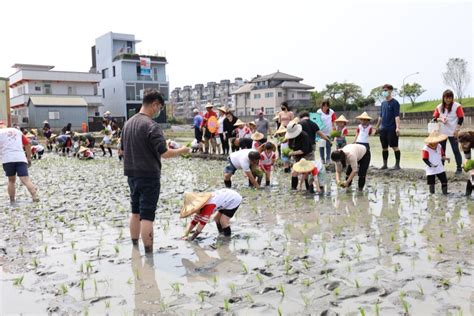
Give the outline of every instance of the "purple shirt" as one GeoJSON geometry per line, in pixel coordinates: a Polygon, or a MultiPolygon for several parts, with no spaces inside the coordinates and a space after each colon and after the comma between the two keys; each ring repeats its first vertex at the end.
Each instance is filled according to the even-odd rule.
{"type": "Polygon", "coordinates": [[[200,114],[196,114],[198,115],[194,116],[193,127],[196,128],[200,128],[201,125],[203,120],[202,116],[200,114]]]}

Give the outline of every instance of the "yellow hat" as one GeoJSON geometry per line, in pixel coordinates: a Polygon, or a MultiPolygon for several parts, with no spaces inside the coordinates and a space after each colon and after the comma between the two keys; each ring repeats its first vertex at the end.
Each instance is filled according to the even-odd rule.
{"type": "Polygon", "coordinates": [[[245,125],[245,123],[239,119],[238,119],[236,123],[235,122],[234,126],[238,126],[245,125]]]}
{"type": "Polygon", "coordinates": [[[88,150],[88,148],[83,146],[82,145],[78,151],[79,155],[80,154],[88,150]]]}
{"type": "Polygon", "coordinates": [[[448,137],[447,135],[441,134],[437,131],[433,131],[435,132],[430,133],[428,137],[424,139],[424,142],[428,144],[431,143],[438,143],[447,139],[448,137]]]}
{"type": "Polygon", "coordinates": [[[59,135],[52,133],[54,134],[51,134],[50,138],[54,138],[53,139],[57,137],[59,135]]]}
{"type": "Polygon", "coordinates": [[[200,211],[200,210],[212,196],[212,193],[206,192],[201,193],[189,192],[185,192],[184,195],[184,203],[183,207],[180,212],[180,218],[184,218],[189,216],[200,211]]]}
{"type": "Polygon", "coordinates": [[[264,138],[264,134],[263,134],[259,132],[256,132],[251,135],[251,139],[255,141],[258,141],[264,138]]]}
{"type": "Polygon", "coordinates": [[[371,118],[367,113],[368,112],[363,112],[362,114],[356,117],[356,119],[372,120],[372,116],[371,118]]]}
{"type": "Polygon", "coordinates": [[[223,112],[226,113],[227,113],[227,108],[224,106],[220,107],[219,106],[218,110],[223,112]]]}
{"type": "Polygon", "coordinates": [[[287,130],[286,129],[283,125],[280,125],[277,131],[275,131],[274,135],[282,134],[286,133],[287,130]]]}
{"type": "Polygon", "coordinates": [[[205,108],[213,108],[213,104],[211,103],[207,103],[205,106],[205,108]]]}
{"type": "Polygon", "coordinates": [[[340,122],[347,123],[350,122],[346,119],[344,115],[340,115],[335,121],[336,122],[340,122]]]}
{"type": "Polygon", "coordinates": [[[37,129],[30,129],[30,133],[36,136],[37,134],[38,136],[38,132],[37,129]]]}
{"type": "Polygon", "coordinates": [[[303,158],[302,159],[293,165],[293,170],[296,172],[300,173],[304,173],[311,172],[315,167],[314,163],[303,158]]]}
{"type": "Polygon", "coordinates": [[[255,121],[252,121],[247,124],[250,125],[256,126],[256,125],[255,121]]]}

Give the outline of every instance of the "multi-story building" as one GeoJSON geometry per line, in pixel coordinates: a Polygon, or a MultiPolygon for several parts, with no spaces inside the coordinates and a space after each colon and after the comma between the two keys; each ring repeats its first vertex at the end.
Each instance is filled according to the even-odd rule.
{"type": "Polygon", "coordinates": [[[234,108],[235,99],[232,93],[242,86],[245,82],[240,78],[235,78],[234,83],[227,79],[222,80],[218,83],[214,82],[209,82],[205,85],[201,84],[196,84],[193,89],[191,86],[185,86],[182,88],[176,87],[171,93],[170,104],[173,108],[173,117],[180,119],[189,119],[192,115],[192,110],[195,108],[201,111],[203,111],[206,104],[209,102],[216,106],[226,106],[229,108],[234,108]]]}
{"type": "MultiPolygon", "coordinates": [[[[31,97],[41,96],[43,101],[47,103],[66,107],[72,104],[81,104],[86,105],[85,118],[81,118],[82,121],[87,120],[87,116],[91,116],[98,115],[99,109],[102,104],[102,99],[98,94],[98,90],[97,86],[100,80],[100,74],[84,72],[60,71],[53,71],[54,66],[22,64],[16,64],[12,66],[17,71],[9,77],[9,86],[11,90],[10,98],[10,102],[12,113],[12,123],[21,126],[30,126],[29,121],[29,112],[28,103],[31,97]]],[[[67,111],[63,113],[63,119],[67,120],[69,115],[67,111]]]]}
{"type": "MultiPolygon", "coordinates": [[[[141,55],[136,53],[136,46],[140,41],[135,39],[134,35],[109,32],[96,39],[95,44],[92,48],[92,68],[101,74],[101,79],[99,85],[99,93],[102,97],[104,106],[102,111],[110,111],[113,116],[129,118],[139,111],[142,101],[143,95],[143,91],[148,88],[152,88],[157,89],[162,92],[166,100],[168,100],[169,92],[169,85],[166,75],[166,66],[167,62],[166,57],[154,55],[141,55]]],[[[166,111],[163,111],[157,121],[162,122],[166,121],[166,111]]]]}
{"type": "Polygon", "coordinates": [[[311,91],[314,87],[301,83],[303,79],[295,76],[289,75],[278,71],[265,76],[257,76],[247,83],[242,86],[231,94],[235,96],[235,111],[238,116],[250,116],[255,114],[258,110],[263,109],[266,115],[271,115],[276,114],[282,101],[287,101],[291,108],[306,107],[311,105],[311,91]]]}
{"type": "Polygon", "coordinates": [[[9,84],[8,86],[9,79],[0,77],[0,120],[3,121],[8,124],[11,124],[10,103],[9,96],[9,84]]]}

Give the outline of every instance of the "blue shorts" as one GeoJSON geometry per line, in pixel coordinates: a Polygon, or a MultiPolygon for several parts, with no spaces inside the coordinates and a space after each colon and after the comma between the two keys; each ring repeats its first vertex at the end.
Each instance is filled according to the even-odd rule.
{"type": "Polygon", "coordinates": [[[3,168],[7,177],[18,175],[20,177],[28,176],[28,164],[24,162],[12,162],[8,163],[3,163],[3,168]]]}
{"type": "Polygon", "coordinates": [[[140,214],[140,220],[145,220],[154,221],[155,217],[155,213],[157,205],[159,199],[160,187],[160,179],[155,177],[128,177],[128,182],[130,190],[131,204],[131,210],[133,214],[140,214]]]}
{"type": "Polygon", "coordinates": [[[225,168],[223,173],[230,174],[234,175],[237,169],[232,163],[230,157],[228,159],[228,164],[225,168]]]}

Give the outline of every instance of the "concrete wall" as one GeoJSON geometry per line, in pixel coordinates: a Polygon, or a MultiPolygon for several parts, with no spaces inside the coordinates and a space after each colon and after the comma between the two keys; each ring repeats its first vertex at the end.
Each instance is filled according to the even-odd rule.
{"type": "Polygon", "coordinates": [[[48,120],[52,128],[59,129],[63,127],[69,123],[71,123],[74,129],[81,129],[82,124],[83,122],[87,123],[88,119],[87,106],[79,107],[65,106],[61,107],[55,106],[41,106],[35,107],[37,106],[30,105],[28,109],[29,115],[29,119],[28,128],[42,128],[44,120],[48,120]],[[59,112],[60,120],[53,120],[49,118],[49,112],[59,112]]]}
{"type": "Polygon", "coordinates": [[[0,78],[0,120],[1,120],[7,123],[10,121],[10,108],[9,87],[9,80],[5,78],[0,78]]]}

